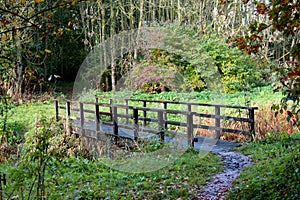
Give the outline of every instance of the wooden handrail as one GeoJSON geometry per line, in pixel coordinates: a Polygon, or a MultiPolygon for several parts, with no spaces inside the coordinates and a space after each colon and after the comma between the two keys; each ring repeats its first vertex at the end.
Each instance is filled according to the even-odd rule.
{"type": "Polygon", "coordinates": [[[126,124],[129,124],[129,120],[133,118],[133,124],[134,138],[136,141],[139,137],[139,121],[142,121],[143,126],[146,127],[148,122],[153,122],[158,123],[158,131],[161,135],[161,139],[164,140],[164,130],[167,130],[168,125],[182,126],[186,126],[188,145],[193,146],[194,137],[193,132],[194,128],[198,128],[214,130],[219,139],[221,131],[226,132],[248,134],[255,134],[255,128],[254,111],[259,108],[255,107],[241,106],[235,106],[212,104],[206,104],[190,102],[178,102],[155,100],[146,100],[126,98],[127,99],[109,99],[109,103],[99,103],[98,98],[96,98],[95,102],[81,102],[67,101],[64,107],[60,105],[56,99],[54,102],[56,115],[56,120],[59,120],[59,109],[66,109],[66,117],[70,122],[71,111],[79,111],[80,126],[81,134],[84,135],[85,123],[85,113],[95,114],[95,128],[96,132],[99,132],[99,123],[101,120],[100,116],[103,115],[110,116],[113,128],[113,135],[118,136],[118,128],[123,126],[119,122],[119,118],[126,118],[126,124]],[[250,127],[249,131],[240,130],[221,127],[221,120],[229,120],[249,123],[250,127]],[[247,109],[249,113],[248,117],[237,117],[221,115],[221,108],[243,109],[247,109]],[[208,114],[196,112],[192,112],[192,105],[214,107],[214,113],[208,114]],[[210,126],[202,124],[194,124],[193,119],[195,117],[214,118],[214,126],[210,126]],[[168,114],[175,114],[186,116],[186,122],[167,120],[168,114]],[[180,110],[168,109],[168,104],[182,104],[187,105],[186,110],[180,110]],[[162,108],[147,107],[147,102],[162,103],[162,108]],[[138,101],[142,102],[142,106],[132,106],[128,103],[131,101],[138,101]],[[157,118],[146,117],[148,112],[157,112],[157,118]],[[88,109],[84,109],[84,105],[94,105],[94,110],[88,109]],[[100,112],[100,107],[105,107],[110,110],[107,112],[100,112]],[[123,100],[124,104],[114,104],[114,100],[123,100]],[[71,108],[71,103],[79,105],[79,108],[71,108]],[[125,114],[120,114],[120,109],[122,109],[125,114]],[[142,117],[138,115],[140,110],[142,113],[142,117]],[[132,111],[132,115],[128,114],[131,109],[132,111]]]}
{"type": "Polygon", "coordinates": [[[218,104],[209,104],[193,102],[184,102],[178,101],[160,100],[145,100],[141,99],[127,98],[121,99],[123,98],[111,98],[109,99],[116,100],[121,100],[136,101],[143,102],[160,103],[175,104],[192,105],[208,107],[213,107],[217,106],[223,108],[227,108],[244,109],[252,109],[257,110],[258,108],[259,107],[243,106],[234,106],[218,104]]]}

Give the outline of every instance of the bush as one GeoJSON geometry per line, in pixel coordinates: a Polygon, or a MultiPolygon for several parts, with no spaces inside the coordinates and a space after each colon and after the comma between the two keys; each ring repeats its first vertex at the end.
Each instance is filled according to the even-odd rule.
{"type": "Polygon", "coordinates": [[[170,31],[169,38],[165,42],[166,49],[153,49],[144,52],[144,59],[140,63],[133,67],[129,73],[130,81],[126,82],[127,86],[135,90],[140,89],[151,93],[156,90],[151,88],[155,83],[157,87],[164,86],[173,91],[174,86],[181,87],[178,85],[170,85],[169,81],[187,86],[189,90],[196,91],[201,91],[205,89],[216,90],[217,84],[220,90],[232,93],[239,91],[248,90],[254,87],[265,85],[268,83],[262,77],[262,73],[259,69],[258,64],[252,57],[244,53],[237,48],[231,47],[224,38],[213,33],[201,34],[196,32],[190,27],[182,27],[178,25],[172,25],[166,28],[170,31]]]}

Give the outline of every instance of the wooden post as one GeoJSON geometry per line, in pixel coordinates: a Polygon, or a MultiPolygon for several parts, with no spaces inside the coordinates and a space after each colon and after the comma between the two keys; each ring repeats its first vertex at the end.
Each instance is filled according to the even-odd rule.
{"type": "Polygon", "coordinates": [[[137,108],[133,108],[133,113],[134,127],[134,140],[138,140],[139,135],[138,134],[139,129],[138,120],[138,110],[137,108]]]}
{"type": "Polygon", "coordinates": [[[164,113],[165,111],[160,110],[162,111],[158,111],[158,117],[157,115],[158,119],[158,123],[160,136],[161,141],[164,142],[165,138],[165,136],[164,132],[166,129],[165,128],[166,124],[165,126],[166,122],[165,124],[166,121],[164,119],[164,113]]]}
{"type": "Polygon", "coordinates": [[[126,120],[126,124],[130,123],[129,122],[129,116],[128,118],[129,112],[128,107],[129,103],[128,105],[128,99],[124,99],[125,104],[126,106],[125,110],[126,120]]]}
{"type": "Polygon", "coordinates": [[[188,103],[187,104],[187,110],[188,112],[192,112],[192,105],[188,103]]]}
{"type": "Polygon", "coordinates": [[[71,111],[70,106],[70,101],[67,101],[66,104],[66,129],[67,133],[71,133],[71,129],[70,114],[70,109],[71,111]]]}
{"type": "Polygon", "coordinates": [[[194,128],[193,121],[193,114],[195,113],[191,112],[188,112],[187,115],[187,138],[188,146],[190,147],[194,147],[193,131],[193,126],[194,128]]]}
{"type": "Polygon", "coordinates": [[[83,103],[81,102],[79,102],[80,106],[80,121],[81,135],[84,136],[84,112],[83,103]]]}
{"type": "MultiPolygon", "coordinates": [[[[143,110],[143,115],[144,119],[143,122],[143,126],[146,126],[147,124],[147,119],[146,121],[147,114],[146,110],[143,110]]],[[[144,99],[143,102],[143,107],[145,107],[146,109],[147,103],[144,99]]]]}
{"type": "Polygon", "coordinates": [[[216,139],[220,139],[220,106],[216,105],[215,108],[215,125],[216,129],[215,131],[216,135],[216,139]]]}
{"type": "MultiPolygon", "coordinates": [[[[165,111],[167,108],[167,102],[163,102],[162,107],[165,111]]],[[[165,122],[168,120],[167,119],[167,112],[164,112],[163,118],[165,122]]],[[[167,123],[166,123],[165,123],[164,128],[167,129],[167,123]]]]}
{"type": "Polygon", "coordinates": [[[97,97],[96,96],[95,103],[95,119],[96,131],[96,135],[97,135],[100,129],[99,126],[100,119],[99,114],[99,103],[98,105],[99,102],[97,97]]]}
{"type": "Polygon", "coordinates": [[[250,126],[250,134],[251,140],[254,139],[255,133],[255,119],[254,108],[250,108],[248,109],[249,115],[249,117],[251,121],[250,126]]]}
{"type": "Polygon", "coordinates": [[[117,143],[118,129],[118,120],[117,111],[117,107],[112,105],[111,106],[112,110],[113,124],[113,133],[115,137],[115,143],[117,143]]]}
{"type": "Polygon", "coordinates": [[[59,121],[59,113],[58,100],[54,100],[55,108],[55,117],[56,121],[59,121]]]}
{"type": "Polygon", "coordinates": [[[111,119],[109,120],[113,121],[113,108],[112,107],[113,103],[113,99],[111,98],[109,99],[110,109],[110,115],[111,119]]]}

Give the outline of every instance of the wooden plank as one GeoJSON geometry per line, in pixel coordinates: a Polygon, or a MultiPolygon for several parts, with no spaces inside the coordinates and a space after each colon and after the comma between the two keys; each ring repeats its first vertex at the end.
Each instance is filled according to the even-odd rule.
{"type": "Polygon", "coordinates": [[[218,130],[223,132],[238,133],[245,134],[249,134],[249,131],[246,131],[237,129],[223,128],[219,128],[214,126],[202,125],[198,125],[200,124],[196,125],[194,123],[194,128],[198,128],[210,130],[218,130]]]}
{"type": "Polygon", "coordinates": [[[108,112],[104,112],[100,111],[99,113],[100,117],[102,115],[106,116],[110,116],[112,115],[108,112]]]}
{"type": "MultiPolygon", "coordinates": [[[[252,108],[254,109],[258,109],[258,107],[241,106],[234,106],[218,104],[208,104],[192,102],[184,102],[176,101],[178,102],[172,101],[155,100],[146,100],[138,99],[126,98],[127,100],[132,101],[145,101],[155,103],[161,103],[176,104],[193,105],[200,106],[213,107],[217,106],[225,108],[229,108],[246,109],[252,108]]],[[[113,98],[116,99],[122,99],[120,98],[113,98]]]]}
{"type": "Polygon", "coordinates": [[[248,118],[244,118],[229,116],[217,116],[214,114],[208,114],[196,113],[193,115],[197,117],[212,118],[217,118],[225,120],[237,121],[244,122],[248,122],[248,123],[252,122],[252,120],[248,118]]]}
{"type": "MultiPolygon", "coordinates": [[[[129,119],[133,116],[130,115],[122,114],[118,114],[116,115],[120,118],[125,118],[126,119],[126,123],[128,123],[127,120],[128,118],[129,119]]],[[[128,120],[128,121],[129,121],[130,120],[128,120]]]]}
{"type": "Polygon", "coordinates": [[[158,122],[158,119],[153,118],[149,118],[139,117],[139,120],[141,120],[149,122],[158,122]]]}
{"type": "Polygon", "coordinates": [[[96,111],[92,110],[83,109],[83,112],[88,113],[94,114],[95,112],[96,111]]]}
{"type": "Polygon", "coordinates": [[[168,120],[165,122],[169,125],[173,125],[185,127],[187,126],[187,123],[185,122],[181,122],[168,120]]]}

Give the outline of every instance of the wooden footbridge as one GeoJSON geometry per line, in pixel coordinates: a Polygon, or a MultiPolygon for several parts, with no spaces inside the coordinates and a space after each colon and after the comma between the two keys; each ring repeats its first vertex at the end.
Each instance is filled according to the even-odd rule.
{"type": "Polygon", "coordinates": [[[64,118],[69,128],[75,133],[82,136],[89,137],[99,140],[103,140],[108,135],[116,138],[126,138],[132,140],[136,140],[147,137],[159,137],[163,142],[165,139],[165,131],[182,132],[189,146],[194,146],[194,142],[196,141],[195,130],[206,130],[215,134],[215,138],[219,139],[222,132],[226,132],[245,135],[251,136],[255,134],[255,126],[254,113],[257,107],[220,105],[214,104],[206,104],[190,102],[179,102],[169,101],[151,100],[133,99],[129,98],[121,99],[109,99],[106,103],[100,102],[97,97],[94,102],[81,102],[67,101],[62,103],[55,99],[56,119],[64,118]],[[235,124],[237,123],[242,124],[240,128],[229,126],[225,124],[235,124]]]}

